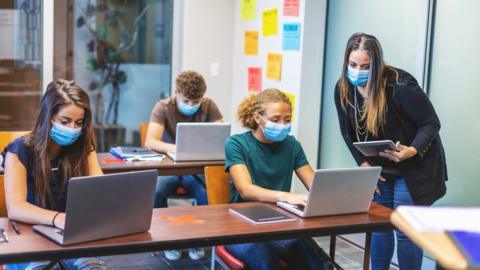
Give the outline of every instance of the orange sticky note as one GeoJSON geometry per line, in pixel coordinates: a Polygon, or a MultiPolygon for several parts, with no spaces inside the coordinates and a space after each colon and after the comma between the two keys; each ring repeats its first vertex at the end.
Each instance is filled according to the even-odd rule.
{"type": "Polygon", "coordinates": [[[245,31],[244,36],[244,53],[247,55],[257,55],[258,53],[258,39],[259,41],[258,35],[258,31],[245,31]]]}
{"type": "Polygon", "coordinates": [[[267,56],[267,66],[266,77],[270,79],[279,81],[281,80],[282,64],[282,56],[281,54],[273,53],[269,53],[267,56]]]}

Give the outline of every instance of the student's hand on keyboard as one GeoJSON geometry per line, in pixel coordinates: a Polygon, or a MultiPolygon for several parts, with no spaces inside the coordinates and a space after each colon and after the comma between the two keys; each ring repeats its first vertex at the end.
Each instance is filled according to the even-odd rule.
{"type": "Polygon", "coordinates": [[[176,152],[176,145],[169,145],[167,151],[168,153],[175,154],[176,152]]]}
{"type": "Polygon", "coordinates": [[[284,201],[290,204],[299,205],[306,205],[307,197],[307,195],[305,194],[291,193],[285,193],[281,200],[282,201],[284,201]]]}

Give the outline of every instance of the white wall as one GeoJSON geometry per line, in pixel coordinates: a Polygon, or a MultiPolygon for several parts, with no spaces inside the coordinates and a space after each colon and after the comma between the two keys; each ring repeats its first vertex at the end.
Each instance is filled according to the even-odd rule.
{"type": "Polygon", "coordinates": [[[226,0],[185,0],[179,1],[175,0],[174,4],[180,7],[179,33],[182,35],[176,39],[178,43],[174,42],[174,49],[179,51],[178,55],[174,52],[174,60],[179,61],[179,67],[175,68],[175,63],[172,72],[172,87],[174,87],[174,81],[180,71],[190,69],[195,70],[204,76],[207,84],[207,91],[206,96],[212,98],[218,106],[227,122],[233,122],[230,107],[231,109],[233,53],[233,33],[234,1],[226,0]],[[219,66],[219,72],[218,76],[212,76],[211,71],[211,66],[217,62],[219,66]]]}
{"type": "MultiPolygon", "coordinates": [[[[326,20],[326,14],[327,0],[311,0],[305,2],[304,29],[303,36],[300,98],[298,105],[299,110],[298,112],[299,116],[297,138],[301,142],[310,164],[313,168],[317,168],[320,125],[321,102],[323,78],[324,47],[326,20]]],[[[296,180],[293,185],[293,191],[306,191],[303,185],[296,180]]]]}
{"type": "MultiPolygon", "coordinates": [[[[300,17],[283,17],[282,0],[266,1],[257,1],[256,21],[240,21],[240,11],[241,1],[209,0],[182,0],[175,2],[174,46],[172,76],[173,81],[181,70],[193,69],[204,75],[208,86],[207,95],[217,103],[224,116],[225,120],[232,123],[232,132],[237,133],[243,130],[234,118],[237,107],[241,100],[248,95],[247,86],[247,67],[252,66],[262,67],[262,88],[276,87],[296,94],[297,102],[294,125],[294,134],[302,144],[308,159],[313,167],[316,167],[317,159],[320,111],[320,106],[325,27],[326,0],[301,0],[300,17]],[[283,22],[301,22],[301,50],[282,52],[282,28],[283,22]],[[262,38],[261,27],[262,10],[275,7],[279,7],[279,35],[271,37],[262,38]],[[265,78],[266,70],[266,55],[269,52],[283,53],[282,79],[279,83],[265,78]],[[247,56],[243,54],[244,43],[243,36],[245,30],[259,30],[259,56],[247,56]],[[218,62],[220,66],[220,73],[218,77],[210,76],[212,62],[218,62]]],[[[295,180],[292,188],[296,191],[304,191],[303,185],[295,180]]]]}
{"type": "MultiPolygon", "coordinates": [[[[262,67],[262,89],[275,88],[295,94],[296,98],[299,99],[301,80],[302,50],[298,51],[282,51],[282,35],[283,23],[291,22],[294,23],[299,22],[301,26],[301,39],[303,38],[305,1],[300,1],[300,12],[299,17],[283,16],[283,0],[263,0],[256,1],[256,13],[255,20],[240,20],[241,0],[235,0],[235,6],[234,46],[233,51],[234,57],[232,105],[231,114],[235,115],[238,105],[243,99],[249,95],[248,88],[248,67],[262,67]],[[262,36],[262,14],[264,10],[278,8],[278,34],[266,37],[262,36]],[[266,78],[267,53],[278,53],[282,55],[282,74],[280,82],[266,78]],[[254,56],[244,54],[244,32],[247,30],[253,30],[258,31],[258,55],[254,56]]],[[[298,120],[298,106],[295,106],[295,114],[293,124],[293,134],[297,134],[298,120]]],[[[243,131],[239,123],[235,123],[232,127],[232,132],[237,133],[243,131]]],[[[300,46],[304,45],[302,40],[301,40],[300,46]]]]}
{"type": "Polygon", "coordinates": [[[480,173],[478,152],[480,152],[480,107],[477,103],[480,99],[478,68],[475,59],[478,52],[480,39],[480,18],[478,14],[480,2],[476,0],[464,0],[459,2],[451,0],[447,1],[438,1],[435,23],[435,35],[433,40],[430,97],[440,119],[442,126],[440,132],[446,155],[449,180],[447,184],[447,193],[445,197],[438,201],[437,205],[480,206],[480,198],[478,194],[480,187],[480,173]]]}

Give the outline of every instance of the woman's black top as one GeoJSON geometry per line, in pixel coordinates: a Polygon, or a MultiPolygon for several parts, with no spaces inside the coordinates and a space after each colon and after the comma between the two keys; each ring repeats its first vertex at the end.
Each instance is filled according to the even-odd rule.
{"type": "MultiPolygon", "coordinates": [[[[67,188],[63,183],[62,179],[63,179],[62,172],[58,168],[59,159],[51,161],[51,165],[52,169],[49,181],[50,195],[51,199],[46,201],[46,205],[44,207],[38,200],[35,191],[36,190],[35,179],[35,156],[32,148],[25,143],[25,135],[16,139],[12,142],[2,151],[3,161],[0,165],[4,166],[7,151],[17,155],[19,160],[26,169],[27,177],[27,201],[32,204],[51,210],[65,212],[66,205],[67,191],[66,193],[67,188]]],[[[69,185],[67,181],[65,185],[69,185]]]]}
{"type": "MultiPolygon", "coordinates": [[[[409,159],[396,163],[382,157],[364,157],[352,144],[358,140],[356,131],[354,101],[354,88],[350,88],[350,105],[346,105],[346,112],[341,106],[339,86],[337,82],[334,96],[342,135],[348,147],[354,158],[359,165],[367,161],[373,166],[383,166],[382,174],[388,179],[402,176],[405,180],[415,204],[422,205],[430,205],[443,196],[446,192],[447,169],[444,151],[439,134],[440,126],[440,121],[430,101],[413,76],[403,70],[394,68],[398,75],[391,69],[387,68],[386,73],[387,78],[386,97],[386,121],[377,137],[369,133],[367,137],[368,141],[389,139],[395,142],[400,141],[401,144],[415,147],[418,154],[409,159]]],[[[364,101],[362,96],[357,92],[357,100],[360,108],[364,101]]],[[[365,136],[359,139],[364,140],[365,136]]]]}

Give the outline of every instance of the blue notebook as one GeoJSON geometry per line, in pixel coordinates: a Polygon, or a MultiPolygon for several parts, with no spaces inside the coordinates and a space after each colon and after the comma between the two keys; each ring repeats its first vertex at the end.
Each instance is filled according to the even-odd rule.
{"type": "Polygon", "coordinates": [[[463,231],[450,231],[448,233],[451,238],[466,258],[468,262],[470,267],[480,268],[480,233],[467,232],[463,231]]]}

